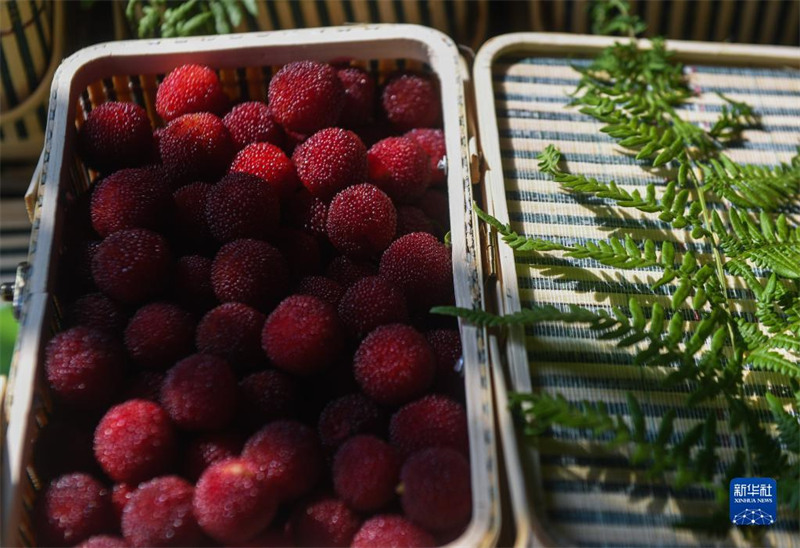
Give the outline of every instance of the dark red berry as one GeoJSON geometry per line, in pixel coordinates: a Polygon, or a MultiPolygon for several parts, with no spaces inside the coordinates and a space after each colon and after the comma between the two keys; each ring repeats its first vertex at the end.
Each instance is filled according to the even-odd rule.
{"type": "Polygon", "coordinates": [[[331,242],[339,251],[352,258],[366,258],[377,255],[387,248],[394,238],[396,228],[397,214],[391,199],[376,186],[369,184],[360,184],[347,188],[336,195],[329,206],[326,229],[331,242]]]}
{"type": "Polygon", "coordinates": [[[275,190],[261,178],[245,173],[230,173],[224,177],[209,191],[205,207],[206,219],[211,234],[220,242],[224,243],[243,238],[266,239],[277,230],[280,219],[280,208],[279,197],[275,190]]]}
{"type": "Polygon", "coordinates": [[[102,237],[123,229],[140,228],[159,230],[165,227],[173,213],[173,199],[164,171],[159,167],[124,169],[113,173],[98,183],[92,192],[91,205],[91,219],[94,230],[102,237]]]}
{"type": "Polygon", "coordinates": [[[399,131],[406,131],[417,128],[436,127],[441,121],[441,103],[438,88],[434,79],[424,75],[407,73],[399,75],[390,80],[384,88],[381,99],[383,108],[389,122],[399,131]]]}
{"type": "Polygon", "coordinates": [[[137,311],[126,328],[124,338],[126,350],[133,361],[141,367],[155,369],[165,369],[173,365],[177,360],[190,354],[194,349],[195,320],[190,313],[171,303],[159,302],[146,305],[137,311]]]}
{"type": "Polygon", "coordinates": [[[273,120],[268,107],[264,102],[252,101],[237,105],[223,118],[223,122],[230,133],[236,149],[240,150],[251,143],[260,142],[266,142],[279,147],[284,146],[285,136],[283,130],[280,125],[273,120]]]}
{"type": "Polygon", "coordinates": [[[107,102],[92,110],[78,132],[78,152],[84,162],[90,167],[103,173],[107,173],[124,168],[138,167],[146,164],[151,159],[154,146],[152,130],[146,111],[135,103],[107,102]]]}

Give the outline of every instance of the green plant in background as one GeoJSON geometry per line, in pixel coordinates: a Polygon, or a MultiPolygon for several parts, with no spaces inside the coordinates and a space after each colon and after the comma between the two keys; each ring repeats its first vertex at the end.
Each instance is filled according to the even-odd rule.
{"type": "Polygon", "coordinates": [[[18,330],[18,324],[13,315],[13,308],[10,305],[6,306],[0,306],[0,376],[8,376],[14,345],[18,330]]]}
{"type": "Polygon", "coordinates": [[[724,534],[731,525],[728,519],[728,482],[737,476],[767,476],[778,480],[779,505],[800,512],[800,384],[800,230],[782,210],[797,202],[800,185],[800,155],[789,163],[771,168],[737,164],[724,154],[725,144],[741,138],[742,131],[759,123],[750,106],[720,96],[727,103],[717,120],[707,131],[680,118],[675,108],[692,96],[681,65],[674,61],[663,40],[655,39],[644,49],[633,37],[645,28],[620,0],[612,0],[592,7],[598,29],[628,35],[632,39],[605,48],[587,67],[573,67],[582,75],[571,105],[604,124],[601,130],[654,167],[672,165],[674,179],[660,192],[651,184],[641,193],[564,170],[561,153],[552,145],[539,155],[539,167],[567,191],[611,200],[620,208],[639,210],[688,233],[713,251],[709,256],[699,255],[671,242],[637,241],[630,237],[572,245],[521,235],[475,206],[478,216],[518,253],[561,253],[564,257],[593,259],[601,264],[623,269],[654,267],[662,273],[652,289],[673,285],[670,307],[631,296],[627,312],[618,307],[597,311],[580,308],[531,307],[505,316],[455,307],[437,307],[434,312],[458,316],[480,326],[530,326],[544,321],[586,325],[602,339],[615,341],[618,347],[636,349],[635,362],[660,378],[662,386],[685,386],[687,407],[723,401],[730,430],[741,435],[745,449],[736,449],[731,462],[721,462],[715,413],[679,436],[674,430],[675,412],[664,414],[656,431],[649,432],[638,400],[629,393],[627,402],[630,419],[612,415],[603,404],[573,404],[563,397],[541,393],[512,395],[510,405],[523,421],[525,432],[534,439],[555,427],[586,430],[610,448],[627,448],[632,464],[646,465],[648,479],[668,480],[675,489],[699,485],[715,493],[716,505],[712,519],[685,520],[679,525],[724,534]],[[748,368],[780,372],[795,395],[791,414],[773,394],[749,398],[743,389],[748,368]],[[730,301],[731,278],[736,287],[747,287],[754,301],[753,322],[730,301]],[[777,426],[777,435],[760,421],[758,409],[768,407],[777,426]]]}
{"type": "Polygon", "coordinates": [[[230,33],[240,24],[247,13],[253,16],[257,15],[256,0],[194,0],[182,1],[156,0],[129,0],[126,9],[126,16],[140,38],[165,37],[163,38],[230,33]]]}

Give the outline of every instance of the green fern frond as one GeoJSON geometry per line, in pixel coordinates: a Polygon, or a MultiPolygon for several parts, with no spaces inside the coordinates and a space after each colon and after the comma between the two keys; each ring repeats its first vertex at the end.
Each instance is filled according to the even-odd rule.
{"type": "Polygon", "coordinates": [[[743,129],[759,127],[760,123],[760,119],[751,106],[745,103],[736,101],[718,92],[717,95],[728,104],[722,106],[720,115],[712,127],[709,131],[709,135],[719,140],[726,141],[740,140],[743,129]]]}
{"type": "Polygon", "coordinates": [[[800,453],[800,418],[787,412],[782,405],[779,399],[768,391],[765,395],[770,410],[778,426],[781,441],[787,448],[795,453],[800,453]]]}
{"type": "MultiPolygon", "coordinates": [[[[721,232],[720,245],[732,261],[748,260],[759,267],[771,270],[783,278],[800,279],[800,228],[789,226],[784,214],[779,215],[775,222],[766,212],[761,211],[758,224],[746,213],[732,209],[729,213],[732,234],[721,232]]],[[[714,212],[714,220],[715,232],[719,235],[724,225],[716,212],[714,212]]]]}
{"type": "Polygon", "coordinates": [[[761,166],[738,164],[732,161],[725,155],[719,155],[719,159],[710,159],[708,163],[699,163],[704,175],[704,184],[702,188],[728,200],[737,206],[747,208],[759,208],[766,211],[774,211],[797,197],[797,193],[800,192],[800,164],[782,164],[771,168],[761,166]]]}
{"type": "Polygon", "coordinates": [[[750,352],[747,358],[747,363],[754,367],[759,369],[773,371],[795,379],[800,379],[800,364],[796,361],[791,360],[783,355],[764,347],[760,347],[750,352]]]}

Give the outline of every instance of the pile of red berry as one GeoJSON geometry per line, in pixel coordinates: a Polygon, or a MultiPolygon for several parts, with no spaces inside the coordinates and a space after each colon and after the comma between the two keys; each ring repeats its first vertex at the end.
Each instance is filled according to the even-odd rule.
{"type": "Polygon", "coordinates": [[[455,365],[462,350],[456,325],[428,313],[431,306],[454,302],[451,251],[440,240],[448,224],[442,163],[445,150],[437,83],[430,75],[402,72],[380,86],[363,69],[305,61],[285,65],[269,82],[268,102],[250,101],[231,107],[214,70],[189,64],[171,71],[158,88],[155,109],[166,125],[153,130],[144,109],[131,103],[108,102],[92,110],[78,132],[78,151],[85,164],[101,175],[85,203],[77,199],[69,207],[60,281],[68,328],[50,341],[44,370],[58,409],[37,441],[34,465],[45,486],[35,505],[37,542],[49,546],[433,546],[459,537],[470,520],[472,506],[463,384],[455,365]]]}

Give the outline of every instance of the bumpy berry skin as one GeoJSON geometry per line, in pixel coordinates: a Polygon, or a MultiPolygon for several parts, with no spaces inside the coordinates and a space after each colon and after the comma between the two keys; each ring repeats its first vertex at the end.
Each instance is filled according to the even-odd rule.
{"type": "Polygon", "coordinates": [[[345,93],[344,105],[339,122],[343,127],[356,127],[361,126],[371,121],[375,106],[375,83],[372,77],[362,69],[354,67],[337,68],[337,76],[343,85],[345,93]]]}
{"type": "Polygon", "coordinates": [[[90,538],[81,543],[77,548],[128,548],[128,543],[123,538],[107,535],[98,535],[90,538]]]}
{"type": "Polygon", "coordinates": [[[225,427],[234,416],[237,397],[237,385],[236,378],[229,364],[219,357],[203,354],[197,354],[184,359],[169,370],[161,389],[161,403],[175,425],[186,430],[217,430],[225,427]]]}
{"type": "Polygon", "coordinates": [[[379,254],[389,246],[395,235],[397,216],[395,208],[390,198],[373,184],[359,184],[345,189],[334,197],[329,207],[327,221],[327,233],[331,242],[339,251],[352,258],[365,258],[379,254]]]}
{"type": "Polygon", "coordinates": [[[160,230],[165,226],[173,211],[173,200],[164,170],[154,167],[124,169],[113,173],[101,181],[92,192],[91,205],[91,217],[93,229],[103,238],[116,231],[131,228],[144,228],[154,230],[160,230]]]}
{"type": "Polygon", "coordinates": [[[164,130],[159,141],[159,150],[162,161],[175,189],[194,181],[215,181],[225,173],[235,152],[229,133],[220,119],[211,113],[186,114],[171,121],[164,130]]]}
{"type": "Polygon", "coordinates": [[[191,484],[176,476],[163,476],[142,484],[133,495],[123,511],[121,527],[124,538],[135,548],[144,547],[199,546],[204,544],[203,534],[193,514],[192,504],[194,489],[191,484]]]}
{"type": "Polygon", "coordinates": [[[469,464],[462,454],[452,449],[439,447],[426,449],[415,453],[407,459],[401,471],[401,480],[404,487],[401,501],[405,513],[412,521],[430,531],[444,532],[464,526],[469,522],[472,504],[469,464]]]}
{"type": "Polygon", "coordinates": [[[405,137],[389,137],[374,144],[368,151],[368,180],[382,190],[396,202],[407,203],[418,199],[428,187],[430,180],[430,171],[429,158],[423,149],[415,142],[405,137]]]}
{"type": "Polygon", "coordinates": [[[212,260],[206,257],[198,255],[188,255],[180,258],[176,264],[174,277],[173,292],[177,301],[185,308],[200,315],[213,307],[216,301],[211,283],[211,272],[212,260]]]}
{"type": "Polygon", "coordinates": [[[299,422],[286,420],[272,422],[253,435],[247,442],[242,453],[242,458],[253,462],[266,474],[267,480],[275,485],[282,501],[293,500],[309,492],[321,477],[324,465],[323,457],[319,442],[313,430],[299,422]]]}
{"type": "Polygon", "coordinates": [[[423,394],[430,386],[433,380],[435,371],[435,357],[424,336],[411,327],[399,323],[378,327],[365,338],[356,352],[353,365],[356,379],[363,391],[377,402],[386,405],[401,405],[423,394]]]}
{"type": "Polygon", "coordinates": [[[144,166],[151,158],[154,147],[152,130],[146,111],[135,103],[107,102],[92,110],[78,132],[78,147],[79,155],[88,166],[103,173],[109,173],[118,169],[144,166]]]}
{"type": "Polygon", "coordinates": [[[376,511],[390,503],[394,499],[399,477],[401,461],[395,449],[385,442],[374,436],[361,435],[352,438],[344,443],[336,453],[333,463],[333,480],[336,493],[351,507],[358,511],[369,512],[376,511]]]}
{"type": "Polygon", "coordinates": [[[277,230],[280,218],[280,208],[279,197],[272,187],[259,177],[244,173],[230,173],[221,179],[209,192],[205,208],[206,218],[211,233],[217,241],[224,243],[243,238],[266,239],[277,230]]]}
{"type": "Polygon", "coordinates": [[[327,238],[326,228],[328,205],[320,199],[315,197],[303,187],[291,195],[285,203],[284,211],[287,224],[296,228],[305,230],[318,238],[327,238]]]}
{"type": "Polygon", "coordinates": [[[405,205],[397,208],[397,237],[416,232],[423,232],[436,235],[438,232],[434,224],[419,207],[405,205]]]}
{"type": "Polygon", "coordinates": [[[212,238],[206,215],[206,203],[213,187],[210,183],[197,182],[182,187],[173,193],[175,208],[175,215],[174,224],[176,237],[182,245],[193,250],[203,250],[208,248],[208,241],[212,238]]]}
{"type": "Polygon", "coordinates": [[[309,192],[324,201],[328,201],[338,192],[353,184],[363,183],[367,176],[367,149],[355,133],[339,128],[328,128],[315,133],[295,149],[292,158],[297,170],[298,177],[309,192]]]}
{"type": "Polygon", "coordinates": [[[195,321],[190,313],[171,303],[158,302],[146,305],[137,311],[125,329],[124,340],[127,353],[135,363],[144,368],[165,369],[171,366],[179,359],[191,353],[194,348],[195,321]]]}
{"type": "Polygon", "coordinates": [[[425,333],[426,338],[430,344],[436,357],[437,368],[436,379],[436,389],[441,392],[457,396],[462,400],[464,392],[464,382],[460,373],[456,368],[458,362],[462,355],[462,346],[458,330],[452,329],[437,329],[425,333]]]}
{"type": "Polygon", "coordinates": [[[404,457],[417,451],[430,447],[450,447],[468,457],[468,437],[466,412],[460,404],[443,396],[435,395],[428,395],[403,407],[393,415],[390,424],[390,439],[393,446],[397,448],[404,457]]]}
{"type": "Polygon", "coordinates": [[[266,316],[257,310],[244,304],[231,302],[222,304],[208,312],[199,322],[196,333],[196,342],[198,350],[203,353],[218,355],[222,357],[232,364],[253,365],[263,362],[263,354],[261,348],[260,338],[266,316]]]}
{"type": "Polygon", "coordinates": [[[240,381],[241,408],[246,422],[260,426],[269,421],[294,416],[298,400],[298,390],[295,380],[285,373],[275,370],[267,370],[251,374],[240,381]]]}
{"type": "Polygon", "coordinates": [[[381,410],[373,401],[362,394],[348,394],[332,401],[326,405],[319,417],[318,430],[321,442],[326,449],[335,449],[353,436],[360,434],[379,434],[385,425],[381,410]]]}
{"type": "Polygon", "coordinates": [[[381,258],[379,270],[381,276],[394,283],[404,291],[411,309],[417,311],[427,311],[433,306],[453,303],[454,297],[452,263],[449,249],[431,235],[426,233],[412,233],[398,239],[390,245],[381,258]]]}
{"type": "Polygon", "coordinates": [[[439,129],[425,128],[423,129],[414,129],[405,134],[406,137],[415,141],[426,153],[430,160],[431,185],[441,186],[446,184],[446,172],[438,167],[440,162],[446,155],[446,149],[443,130],[439,129]]]}
{"type": "Polygon", "coordinates": [[[342,84],[331,66],[311,61],[302,61],[286,64],[270,81],[268,94],[270,110],[275,120],[287,130],[308,135],[336,123],[344,106],[345,94],[342,84]]]}
{"type": "Polygon", "coordinates": [[[377,276],[371,276],[357,281],[346,291],[339,304],[338,308],[339,316],[350,334],[357,338],[361,338],[379,326],[394,323],[402,323],[408,321],[408,313],[405,298],[401,290],[390,282],[377,276]]]}
{"type": "Polygon", "coordinates": [[[123,307],[118,303],[100,293],[90,293],[79,298],[70,306],[68,314],[68,324],[74,326],[82,326],[107,332],[113,335],[121,334],[128,322],[128,317],[123,307]]]}
{"type": "Polygon", "coordinates": [[[92,259],[91,266],[93,278],[98,288],[106,295],[125,304],[138,304],[159,294],[168,283],[173,266],[172,257],[168,243],[160,234],[144,229],[128,229],[113,233],[100,243],[92,259]]]}
{"type": "Polygon", "coordinates": [[[345,290],[340,284],[326,277],[320,276],[308,276],[300,280],[296,289],[297,294],[314,296],[322,300],[337,308],[345,290]]]}
{"type": "Polygon", "coordinates": [[[209,112],[220,115],[226,110],[228,102],[216,73],[210,67],[188,64],[179,67],[170,72],[159,86],[156,95],[156,111],[167,122],[185,114],[205,112],[209,112]]]}
{"type": "Polygon", "coordinates": [[[111,500],[114,512],[117,519],[120,520],[125,507],[136,490],[136,487],[126,483],[118,483],[113,486],[111,496],[111,500]]]}
{"type": "Polygon", "coordinates": [[[241,459],[229,459],[214,464],[204,471],[196,486],[193,501],[194,514],[204,532],[219,542],[233,545],[249,540],[267,528],[274,517],[278,504],[275,491],[255,464],[241,459]]]}
{"type": "Polygon", "coordinates": [[[433,127],[439,124],[441,119],[441,106],[439,94],[436,83],[431,77],[415,74],[401,74],[389,81],[382,92],[381,103],[387,118],[397,131],[407,131],[417,128],[433,127]]]}
{"type": "Polygon", "coordinates": [[[62,401],[70,405],[86,409],[99,408],[109,402],[119,382],[124,364],[124,357],[121,349],[112,336],[104,332],[85,327],[79,326],[57,334],[50,342],[47,347],[45,368],[47,380],[54,394],[62,401]]]}
{"type": "Polygon", "coordinates": [[[144,400],[129,400],[110,409],[100,421],[95,431],[94,440],[95,457],[107,475],[115,481],[129,483],[134,485],[170,470],[174,458],[175,448],[174,432],[168,416],[164,410],[156,403],[144,400]]]}
{"type": "Polygon", "coordinates": [[[73,473],[56,478],[39,497],[36,518],[39,545],[48,546],[73,546],[92,536],[112,532],[113,512],[108,491],[94,477],[81,473],[73,473]]]}
{"type": "Polygon", "coordinates": [[[237,457],[243,448],[244,440],[237,432],[214,432],[202,434],[189,442],[184,453],[184,475],[193,482],[196,482],[208,467],[218,462],[237,457]]]}
{"type": "Polygon", "coordinates": [[[237,154],[230,166],[230,173],[247,173],[263,179],[282,198],[288,197],[298,188],[299,184],[295,167],[291,161],[281,149],[271,143],[258,143],[249,144],[237,154]]]}
{"type": "Polygon", "coordinates": [[[417,548],[432,547],[438,545],[431,535],[408,520],[398,515],[380,515],[367,520],[355,536],[352,543],[352,548],[382,548],[390,546],[394,548],[417,548]]]}
{"type": "Polygon", "coordinates": [[[297,545],[303,547],[318,547],[322,546],[337,547],[347,547],[362,523],[360,517],[342,501],[335,498],[322,496],[316,497],[304,504],[299,505],[291,517],[290,526],[293,537],[297,545]]]}
{"type": "Polygon", "coordinates": [[[264,102],[252,101],[237,105],[223,118],[223,122],[230,133],[236,149],[240,150],[251,143],[260,142],[266,142],[282,148],[285,141],[285,136],[282,128],[273,120],[268,107],[264,102]]]}
{"type": "Polygon", "coordinates": [[[305,295],[293,295],[281,302],[267,319],[262,334],[262,348],[276,367],[297,375],[308,375],[319,372],[327,368],[338,358],[343,346],[343,328],[334,308],[330,305],[314,297],[305,295]]]}
{"type": "Polygon", "coordinates": [[[211,272],[211,281],[215,296],[221,302],[240,302],[262,311],[267,310],[284,296],[288,289],[288,267],[284,258],[277,249],[264,242],[251,239],[243,239],[231,242],[223,246],[214,259],[211,272]]]}
{"type": "Polygon", "coordinates": [[[338,256],[331,260],[326,269],[325,275],[339,284],[346,289],[353,285],[357,281],[366,277],[376,274],[375,268],[368,263],[356,261],[344,256],[338,256]]]}

